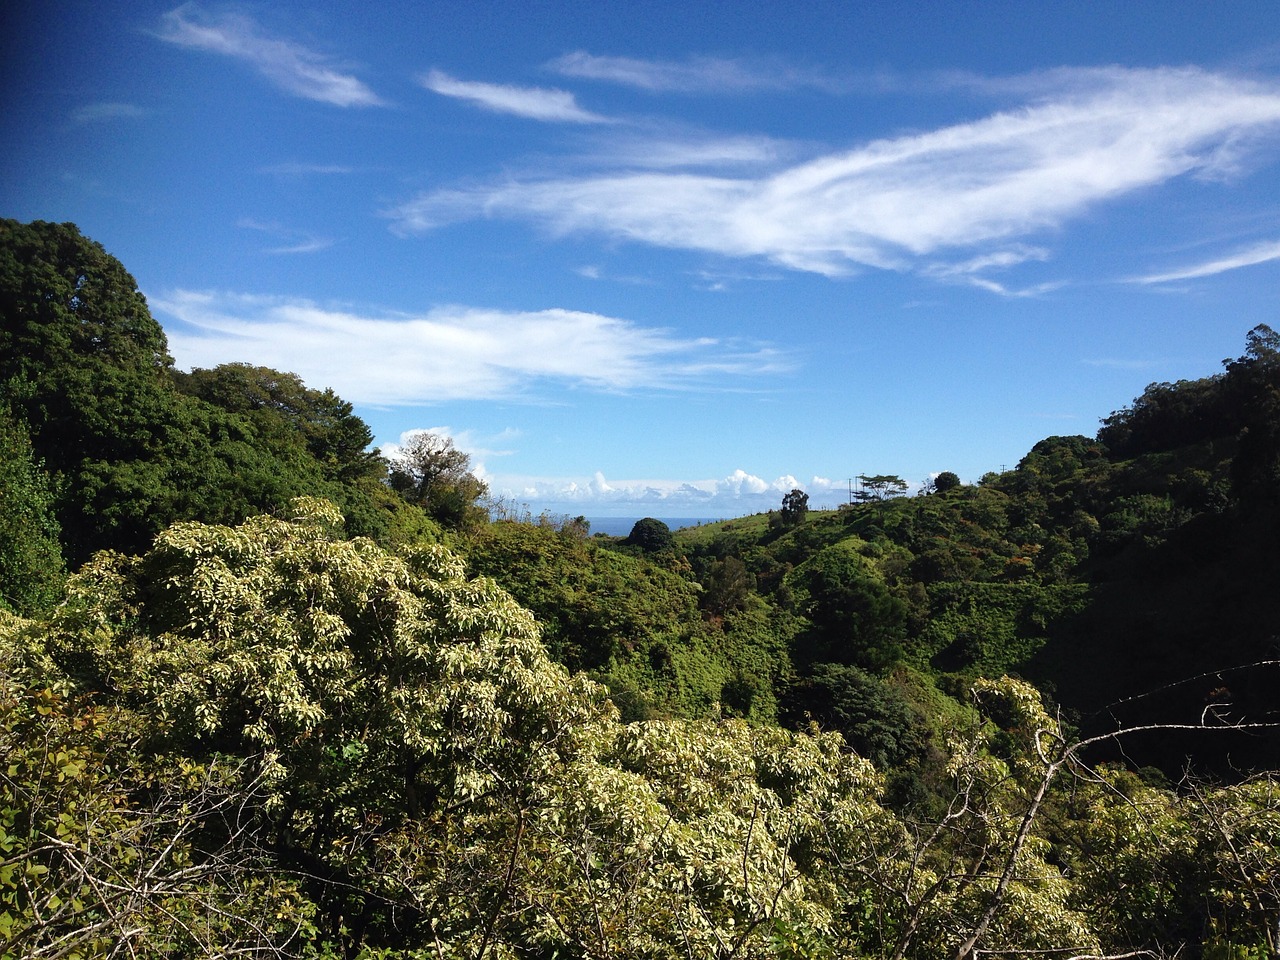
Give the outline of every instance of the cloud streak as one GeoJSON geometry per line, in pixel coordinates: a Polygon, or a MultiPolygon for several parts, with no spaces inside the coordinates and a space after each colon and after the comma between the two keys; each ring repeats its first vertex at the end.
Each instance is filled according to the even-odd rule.
{"type": "Polygon", "coordinates": [[[138,119],[147,115],[147,111],[134,104],[122,102],[97,102],[82,106],[71,113],[71,121],[77,124],[88,124],[121,119],[138,119]]]}
{"type": "Polygon", "coordinates": [[[325,57],[289,40],[278,39],[265,35],[253,20],[236,14],[211,15],[204,13],[197,5],[188,3],[162,15],[157,35],[163,41],[187,48],[203,50],[231,57],[247,63],[279,88],[297,96],[342,107],[380,106],[384,102],[363,82],[325,57]]]}
{"type": "Polygon", "coordinates": [[[572,93],[556,89],[535,88],[456,79],[438,70],[433,70],[420,78],[421,84],[430,91],[449,97],[463,100],[487,110],[544,122],[560,122],[593,124],[610,122],[606,117],[590,112],[578,106],[572,93]]]}
{"type": "Polygon", "coordinates": [[[653,92],[710,93],[738,93],[765,90],[780,90],[808,87],[835,89],[833,81],[815,72],[806,72],[775,63],[752,64],[738,60],[709,57],[695,57],[683,62],[638,59],[629,57],[593,55],[583,51],[575,51],[547,63],[549,69],[564,76],[619,84],[653,92]]]}
{"type": "Polygon", "coordinates": [[[281,245],[269,248],[263,251],[270,254],[302,254],[319,252],[334,246],[334,239],[317,236],[273,222],[261,222],[250,219],[242,219],[236,225],[240,227],[264,233],[283,241],[281,245]]]}
{"type": "Polygon", "coordinates": [[[295,372],[311,383],[324,383],[352,402],[388,407],[468,399],[534,399],[539,388],[551,385],[607,392],[653,389],[715,388],[725,378],[757,377],[790,369],[789,360],[776,349],[757,345],[742,347],[716,339],[680,339],[663,330],[597,314],[570,310],[506,311],[457,306],[435,308],[420,316],[357,313],[298,299],[179,290],[149,299],[154,309],[184,324],[167,326],[171,351],[184,367],[209,367],[251,356],[258,363],[295,372]]]}
{"type": "Polygon", "coordinates": [[[420,232],[468,219],[498,217],[532,222],[556,235],[595,233],[659,247],[707,252],[734,258],[760,258],[790,269],[836,276],[866,268],[946,272],[940,258],[969,262],[979,257],[1019,257],[1029,241],[1103,202],[1186,175],[1218,176],[1239,164],[1241,144],[1280,127],[1280,88],[1192,69],[1125,70],[1111,69],[1059,74],[1060,92],[1017,109],[926,132],[879,140],[754,175],[696,168],[652,170],[636,166],[589,171],[582,175],[519,179],[423,193],[389,212],[399,232],[420,232]]]}
{"type": "Polygon", "coordinates": [[[1206,277],[1246,267],[1273,261],[1280,260],[1280,241],[1270,241],[1253,246],[1225,257],[1167,272],[1135,278],[1133,282],[1144,284],[1157,284],[1206,277]]]}
{"type": "Polygon", "coordinates": [[[347,165],[292,162],[287,162],[259,168],[259,172],[264,174],[282,176],[306,176],[317,175],[321,176],[342,175],[347,175],[355,172],[355,168],[347,165]]]}

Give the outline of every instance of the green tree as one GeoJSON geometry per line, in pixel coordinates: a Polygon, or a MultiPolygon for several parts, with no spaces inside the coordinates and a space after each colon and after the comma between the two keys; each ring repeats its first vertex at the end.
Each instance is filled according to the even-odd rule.
{"type": "Polygon", "coordinates": [[[874,669],[886,666],[901,657],[901,643],[906,633],[907,607],[903,600],[894,595],[865,558],[849,545],[840,543],[817,552],[793,571],[787,579],[801,596],[800,609],[812,626],[802,642],[799,659],[810,662],[854,663],[874,669]]]}
{"type": "Polygon", "coordinates": [[[58,524],[53,514],[54,498],[48,477],[33,460],[30,442],[23,427],[6,416],[0,406],[0,606],[27,615],[51,606],[60,594],[65,570],[60,550],[58,524]]]}
{"type": "Polygon", "coordinates": [[[42,462],[56,489],[54,512],[62,532],[64,554],[74,567],[101,548],[143,552],[157,532],[180,518],[234,523],[256,512],[283,508],[291,498],[305,494],[326,495],[343,504],[355,533],[383,534],[397,523],[382,483],[384,466],[369,446],[369,430],[333,392],[309,390],[292,374],[235,364],[185,375],[173,370],[162,328],[151,316],[132,276],[98,244],[82,236],[73,224],[21,223],[0,221],[0,400],[29,434],[35,459],[42,462]]]}
{"type": "MultiPolygon", "coordinates": [[[[69,368],[79,364],[155,372],[168,369],[172,362],[162,329],[152,318],[132,276],[102,246],[82,236],[74,224],[57,224],[38,221],[28,224],[0,219],[0,314],[5,322],[0,327],[0,381],[24,381],[35,387],[53,369],[69,368]]],[[[41,426],[51,426],[57,411],[49,410],[47,418],[28,417],[41,426]]]]}
{"type": "Polygon", "coordinates": [[[709,570],[701,601],[703,608],[714,615],[722,617],[733,611],[745,608],[755,587],[755,579],[741,559],[728,555],[722,560],[713,561],[709,570]]]}
{"type": "Polygon", "coordinates": [[[808,513],[809,508],[808,504],[809,500],[808,494],[798,488],[792,490],[783,497],[780,512],[782,522],[784,526],[792,527],[803,523],[808,513]]]}
{"type": "Polygon", "coordinates": [[[368,477],[382,479],[386,469],[376,450],[371,450],[373,436],[367,424],[354,414],[352,405],[338,397],[331,389],[317,390],[308,388],[298,375],[243,363],[229,363],[210,369],[194,369],[188,374],[177,374],[177,384],[184,393],[199,397],[223,410],[243,416],[259,426],[259,441],[264,443],[273,437],[296,436],[302,440],[311,456],[330,480],[353,481],[368,477]]]}
{"type": "Polygon", "coordinates": [[[152,318],[132,276],[98,244],[83,237],[73,224],[0,222],[0,397],[29,431],[36,455],[59,484],[57,515],[67,542],[69,560],[78,561],[100,546],[142,547],[159,526],[173,517],[173,504],[183,495],[174,464],[182,436],[198,442],[198,435],[190,430],[167,378],[171,363],[163,331],[152,318]]]}
{"type": "Polygon", "coordinates": [[[901,477],[894,475],[858,475],[861,487],[860,493],[861,499],[880,502],[905,494],[909,486],[901,477]]]}
{"type": "Polygon", "coordinates": [[[415,433],[390,460],[390,485],[409,502],[419,506],[444,525],[457,528],[475,524],[483,518],[485,512],[476,504],[487,492],[487,486],[470,472],[471,460],[469,455],[455,447],[450,437],[421,430],[415,433]]]}
{"type": "Polygon", "coordinates": [[[802,727],[809,722],[817,722],[821,728],[838,732],[858,754],[872,761],[881,771],[901,767],[918,756],[924,748],[925,738],[920,723],[903,697],[878,678],[855,666],[845,664],[817,663],[788,691],[783,716],[793,726],[802,727]]]}
{"type": "Polygon", "coordinates": [[[932,489],[934,493],[944,493],[961,485],[960,477],[952,471],[942,471],[933,478],[932,485],[932,489]]]}
{"type": "MultiPolygon", "coordinates": [[[[314,936],[351,955],[380,946],[444,956],[771,956],[776,936],[813,937],[840,921],[840,863],[862,861],[899,833],[875,799],[881,782],[867,762],[843,754],[838,738],[813,738],[738,724],[663,722],[622,727],[599,687],[548,662],[533,619],[490,581],[466,581],[460,561],[439,547],[391,554],[368,541],[338,539],[339,516],[322,501],[299,501],[289,519],[258,517],[237,528],[184,523],[165,531],[141,559],[103,553],[71,579],[67,600],[47,623],[0,625],[0,667],[25,683],[39,675],[130,711],[137,750],[240,757],[253,802],[231,808],[254,817],[269,860],[259,861],[263,885],[287,875],[315,903],[314,936]]],[[[192,949],[143,926],[137,952],[192,949]]],[[[206,838],[199,849],[247,869],[256,862],[206,838]]],[[[39,851],[24,834],[10,863],[39,863],[39,851]]],[[[165,888],[141,888],[142,908],[163,912],[165,888]]],[[[39,719],[18,731],[21,745],[43,742],[39,719]]],[[[52,824],[72,809],[56,796],[44,807],[52,824]]],[[[21,773],[37,792],[52,787],[51,775],[21,773]]],[[[234,875],[214,879],[216,896],[234,894],[234,875]]],[[[113,766],[87,762],[76,769],[103,778],[113,766]]],[[[187,833],[171,844],[158,832],[161,849],[182,853],[187,833]]],[[[297,912],[272,905],[269,914],[289,925],[297,912]]],[[[105,821],[94,836],[118,835],[105,821]]]]}
{"type": "Polygon", "coordinates": [[[636,521],[624,543],[638,548],[647,553],[654,553],[675,550],[675,539],[668,525],[662,521],[655,518],[647,517],[636,521]]]}

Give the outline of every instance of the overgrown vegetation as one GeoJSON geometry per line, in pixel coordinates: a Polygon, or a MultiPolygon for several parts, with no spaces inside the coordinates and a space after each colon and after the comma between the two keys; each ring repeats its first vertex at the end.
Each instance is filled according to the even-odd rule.
{"type": "Polygon", "coordinates": [[[1280,524],[1280,337],[1264,326],[1248,332],[1244,354],[1205,380],[1154,385],[1092,437],[1048,437],[1013,469],[968,485],[946,470],[916,497],[893,475],[863,476],[860,500],[838,511],[813,512],[798,489],[772,514],[677,531],[646,518],[626,538],[588,537],[582,520],[490,520],[464,454],[429,433],[387,463],[349,403],[290,374],[240,363],[181,374],[125,268],[69,225],[2,223],[0,229],[0,776],[0,957],[257,955],[307,957],[928,957],[1121,955],[1215,959],[1280,957],[1280,662],[1277,534],[1280,524]]]}

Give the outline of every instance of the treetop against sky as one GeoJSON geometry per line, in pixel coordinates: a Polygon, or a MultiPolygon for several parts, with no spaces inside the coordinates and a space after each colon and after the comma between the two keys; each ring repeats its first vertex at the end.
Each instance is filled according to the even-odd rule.
{"type": "Polygon", "coordinates": [[[632,9],[577,3],[387,3],[358,13],[342,3],[70,3],[5,10],[0,214],[77,223],[137,276],[182,368],[240,361],[290,371],[353,402],[386,449],[415,429],[438,428],[468,452],[494,494],[541,509],[594,515],[726,516],[774,507],[796,486],[818,507],[844,500],[850,476],[892,473],[916,482],[945,469],[967,480],[1014,463],[1042,436],[1087,433],[1151,382],[1209,375],[1256,323],[1273,322],[1280,256],[1280,16],[1273,3],[981,4],[645,4],[632,9]]]}

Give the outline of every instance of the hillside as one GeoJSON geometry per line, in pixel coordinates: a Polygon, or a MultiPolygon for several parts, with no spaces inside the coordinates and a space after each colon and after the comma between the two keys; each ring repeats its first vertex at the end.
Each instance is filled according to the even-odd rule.
{"type": "Polygon", "coordinates": [[[945,472],[920,496],[890,475],[866,478],[861,500],[835,511],[811,511],[797,490],[771,513],[674,532],[649,519],[626,538],[596,537],[571,518],[490,519],[466,457],[438,437],[387,461],[349,403],[288,373],[242,363],[181,373],[125,267],[70,225],[0,222],[0,750],[10,761],[0,777],[0,956],[95,955],[118,943],[138,956],[199,956],[230,942],[249,955],[351,957],[967,957],[1032,951],[1263,958],[1279,949],[1280,670],[1280,336],[1263,326],[1247,333],[1244,353],[1204,379],[1153,386],[1091,436],[1047,437],[1010,470],[967,485],[945,472]],[[1118,726],[1158,728],[1111,738],[1118,726]]]}

